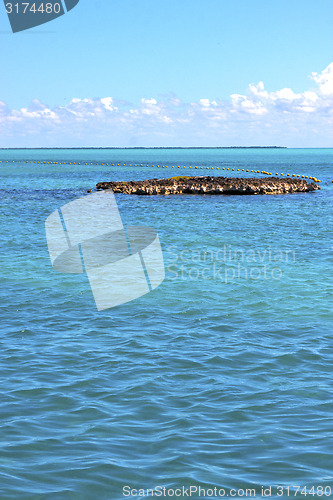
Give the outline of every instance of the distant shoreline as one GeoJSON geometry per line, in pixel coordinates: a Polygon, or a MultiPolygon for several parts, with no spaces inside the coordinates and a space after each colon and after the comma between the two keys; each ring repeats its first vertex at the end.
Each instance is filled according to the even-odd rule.
{"type": "MultiPolygon", "coordinates": [[[[120,150],[124,149],[129,150],[134,150],[138,149],[143,150],[157,150],[166,149],[171,150],[186,149],[287,149],[287,146],[236,146],[214,147],[150,147],[141,147],[136,147],[37,147],[35,148],[31,147],[4,148],[0,148],[0,150],[89,150],[120,150]]],[[[295,148],[298,149],[305,149],[303,148],[295,148]]],[[[323,149],[329,149],[328,147],[323,149]]]]}

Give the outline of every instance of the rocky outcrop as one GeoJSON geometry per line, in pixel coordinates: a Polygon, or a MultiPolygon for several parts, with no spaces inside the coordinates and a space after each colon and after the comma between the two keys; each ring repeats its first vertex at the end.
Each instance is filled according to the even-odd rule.
{"type": "Polygon", "coordinates": [[[174,195],[179,194],[240,195],[281,194],[299,192],[306,192],[318,190],[320,186],[314,182],[309,182],[304,179],[271,177],[257,178],[239,178],[207,176],[197,176],[193,177],[181,176],[164,179],[152,179],[140,181],[127,181],[101,182],[96,185],[97,190],[111,189],[116,193],[143,195],[174,195]]]}

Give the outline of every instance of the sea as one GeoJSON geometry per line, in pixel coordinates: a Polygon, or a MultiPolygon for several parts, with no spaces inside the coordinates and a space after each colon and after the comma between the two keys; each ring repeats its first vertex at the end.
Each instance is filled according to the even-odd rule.
{"type": "Polygon", "coordinates": [[[333,498],[333,394],[332,251],[333,149],[139,149],[77,149],[1,150],[0,312],[1,324],[0,375],[0,500],[118,500],[126,498],[333,498]],[[156,229],[162,249],[165,272],[164,281],[152,291],[123,304],[98,311],[87,274],[66,274],[52,268],[44,226],[49,215],[70,202],[91,196],[98,181],[137,180],[185,175],[217,175],[260,178],[266,175],[253,171],[314,177],[320,181],[320,191],[280,195],[242,196],[187,195],[151,196],[114,195],[124,226],[147,226],[156,229]]]}

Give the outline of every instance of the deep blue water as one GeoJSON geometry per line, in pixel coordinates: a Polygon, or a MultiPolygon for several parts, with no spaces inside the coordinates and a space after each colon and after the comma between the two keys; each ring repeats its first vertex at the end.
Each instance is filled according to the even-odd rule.
{"type": "MultiPolygon", "coordinates": [[[[238,489],[254,488],[260,498],[262,486],[273,488],[271,498],[288,498],[286,486],[316,487],[309,496],[297,494],[296,498],[326,498],[333,488],[332,299],[332,214],[333,185],[332,150],[262,150],[78,150],[0,151],[1,286],[0,291],[1,343],[0,360],[1,390],[0,407],[0,499],[108,499],[135,498],[124,495],[126,485],[134,489],[164,487],[170,491],[183,487],[238,489]],[[98,182],[108,180],[130,180],[190,173],[189,165],[198,174],[225,175],[261,175],[236,171],[242,168],[314,176],[321,180],[320,192],[271,196],[198,196],[142,197],[115,195],[124,225],[149,225],[158,231],[164,255],[166,279],[156,290],[129,303],[97,313],[86,275],[65,275],[52,270],[43,225],[48,215],[68,202],[84,196],[98,182]],[[67,162],[63,164],[21,163],[25,160],[67,162]],[[285,487],[281,497],[277,485],[285,487]]],[[[210,491],[203,495],[193,493],[191,498],[211,498],[210,491]]]]}

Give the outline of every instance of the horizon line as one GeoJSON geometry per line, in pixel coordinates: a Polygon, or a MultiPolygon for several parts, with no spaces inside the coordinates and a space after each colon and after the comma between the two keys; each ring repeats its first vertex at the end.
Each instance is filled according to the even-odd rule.
{"type": "Polygon", "coordinates": [[[0,151],[13,150],[139,150],[171,150],[184,149],[188,150],[193,149],[333,149],[333,146],[319,147],[314,146],[312,147],[299,147],[277,146],[206,146],[150,146],[147,147],[143,146],[128,146],[120,147],[122,146],[106,147],[81,147],[77,146],[69,147],[48,147],[45,146],[41,147],[0,147],[0,151]]]}
{"type": "Polygon", "coordinates": [[[97,146],[93,147],[86,146],[84,147],[77,146],[67,147],[56,146],[52,147],[42,146],[44,147],[0,147],[0,150],[16,150],[20,149],[25,150],[31,150],[54,149],[287,149],[287,146],[206,146],[208,147],[202,146],[123,146],[125,147],[118,146],[108,147],[110,146],[100,147],[97,146]]]}

